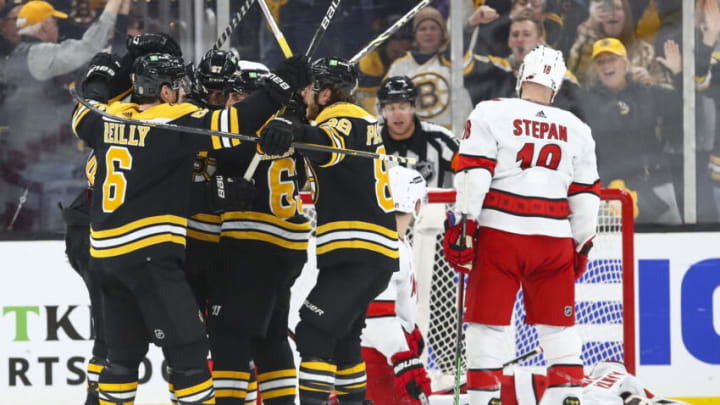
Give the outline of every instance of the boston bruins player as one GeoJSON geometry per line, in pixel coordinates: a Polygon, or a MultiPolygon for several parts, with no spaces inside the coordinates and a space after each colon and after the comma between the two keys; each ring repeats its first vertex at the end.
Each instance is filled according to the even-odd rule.
{"type": "MultiPolygon", "coordinates": [[[[213,357],[217,404],[236,405],[243,404],[248,394],[248,379],[253,371],[248,366],[251,359],[256,363],[258,385],[266,405],[294,404],[297,393],[296,381],[297,373],[287,334],[290,297],[290,289],[307,259],[307,244],[311,229],[309,221],[301,214],[302,206],[298,193],[297,172],[304,174],[304,166],[298,169],[296,159],[288,154],[280,156],[266,156],[259,164],[253,178],[255,192],[248,208],[229,207],[222,213],[220,245],[220,266],[209,273],[210,296],[208,326],[213,357]],[[238,252],[249,252],[238,260],[238,252]]],[[[229,151],[215,151],[218,172],[227,177],[242,177],[255,153],[247,153],[240,157],[229,151]]],[[[242,70],[227,83],[231,89],[246,96],[261,83],[258,76],[244,73],[261,72],[263,65],[244,63],[245,67],[254,69],[248,72],[242,70]]],[[[270,155],[275,151],[262,149],[270,155]]]]}
{"type": "MultiPolygon", "coordinates": [[[[296,343],[301,356],[300,375],[300,400],[303,405],[322,404],[327,401],[329,392],[334,388],[342,404],[362,404],[366,391],[365,365],[361,356],[360,337],[369,304],[387,285],[393,272],[398,270],[398,239],[393,214],[394,204],[390,191],[387,166],[384,161],[360,158],[333,153],[303,152],[312,164],[312,170],[316,183],[315,205],[317,212],[317,259],[319,271],[317,282],[300,311],[301,320],[296,329],[296,343]]],[[[274,154],[288,150],[291,140],[380,153],[385,153],[374,117],[353,103],[353,93],[357,85],[357,71],[346,61],[339,58],[322,58],[312,63],[313,83],[304,89],[303,96],[307,109],[307,118],[316,122],[317,126],[300,124],[287,117],[277,118],[269,122],[262,133],[262,138],[269,137],[267,144],[277,144],[274,154]]]]}
{"type": "MultiPolygon", "coordinates": [[[[212,381],[206,362],[207,346],[205,333],[196,305],[182,271],[190,187],[188,180],[195,154],[199,150],[230,147],[237,143],[226,138],[193,136],[163,129],[107,120],[79,104],[72,117],[72,131],[94,149],[97,157],[96,188],[91,204],[90,254],[92,270],[100,273],[107,335],[108,361],[99,378],[100,405],[133,404],[138,382],[138,367],[145,355],[150,340],[161,346],[170,370],[170,383],[181,405],[215,403],[212,381]]],[[[176,104],[181,80],[185,70],[181,59],[165,54],[149,54],[135,60],[132,68],[133,98],[136,103],[117,103],[106,105],[109,86],[122,78],[117,77],[117,62],[103,57],[90,66],[83,88],[84,97],[97,107],[116,116],[173,123],[185,126],[216,129],[232,128],[246,133],[254,131],[290,97],[290,90],[306,84],[306,62],[301,59],[290,60],[280,65],[277,73],[279,85],[272,83],[235,107],[213,112],[185,103],[176,104]]]]}

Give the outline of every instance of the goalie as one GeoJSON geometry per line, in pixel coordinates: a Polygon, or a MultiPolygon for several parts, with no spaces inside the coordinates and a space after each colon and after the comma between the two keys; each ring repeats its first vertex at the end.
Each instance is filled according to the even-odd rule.
{"type": "Polygon", "coordinates": [[[361,338],[362,352],[367,370],[367,399],[374,401],[374,405],[411,405],[420,404],[420,395],[430,396],[430,381],[420,357],[424,348],[423,337],[415,324],[417,299],[412,247],[405,236],[408,229],[417,219],[427,198],[426,181],[418,171],[396,165],[389,172],[389,179],[395,205],[395,213],[399,237],[400,265],[399,271],[394,273],[388,286],[369,306],[366,322],[361,338]]]}

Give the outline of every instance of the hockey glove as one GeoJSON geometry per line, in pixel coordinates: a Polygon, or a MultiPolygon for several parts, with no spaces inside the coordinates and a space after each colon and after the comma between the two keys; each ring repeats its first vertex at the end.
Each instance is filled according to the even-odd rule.
{"type": "Polygon", "coordinates": [[[262,130],[259,144],[260,152],[266,155],[282,155],[288,152],[294,140],[299,140],[302,136],[304,126],[301,124],[292,120],[290,116],[283,116],[274,118],[262,130]]]}
{"type": "Polygon", "coordinates": [[[311,82],[311,78],[308,60],[305,56],[300,57],[293,57],[281,62],[273,72],[268,75],[263,86],[266,89],[273,100],[284,106],[288,103],[294,91],[300,91],[307,86],[311,82]]]}
{"type": "Polygon", "coordinates": [[[404,397],[408,397],[417,401],[411,401],[416,404],[420,404],[419,400],[421,395],[429,396],[431,392],[431,384],[426,371],[419,357],[413,351],[397,352],[391,359],[395,376],[395,386],[397,393],[404,397]]]}
{"type": "Polygon", "coordinates": [[[405,332],[406,340],[409,346],[411,351],[415,352],[418,357],[422,355],[424,348],[425,343],[422,334],[417,325],[416,324],[414,330],[410,333],[405,332]]]}
{"type": "Polygon", "coordinates": [[[182,57],[182,50],[175,40],[167,34],[163,33],[147,33],[134,36],[129,36],[127,40],[127,49],[133,60],[141,56],[151,53],[166,53],[178,57],[182,57]]]}
{"type": "Polygon", "coordinates": [[[448,211],[445,223],[445,233],[443,243],[443,252],[446,260],[451,266],[455,270],[466,274],[470,272],[475,255],[475,244],[477,233],[477,224],[474,220],[466,219],[466,241],[461,240],[462,228],[462,222],[456,223],[454,213],[448,211]],[[467,238],[471,238],[472,242],[468,242],[467,238]]]}
{"type": "Polygon", "coordinates": [[[419,172],[428,183],[429,183],[434,176],[434,170],[433,163],[428,161],[420,161],[411,168],[419,172]]]}
{"type": "Polygon", "coordinates": [[[588,255],[593,246],[592,241],[588,241],[582,248],[579,253],[576,250],[575,255],[574,266],[575,280],[578,280],[582,276],[586,269],[588,265],[588,255]]]}
{"type": "Polygon", "coordinates": [[[94,99],[105,98],[105,93],[102,97],[98,97],[92,94],[97,88],[89,88],[88,84],[93,81],[98,80],[102,81],[108,85],[105,88],[110,90],[106,97],[110,100],[127,93],[132,87],[132,83],[130,78],[131,64],[129,58],[120,58],[105,52],[102,52],[95,55],[91,60],[85,75],[85,79],[82,84],[83,97],[94,99]]]}
{"type": "Polygon", "coordinates": [[[217,213],[225,211],[246,211],[252,209],[254,200],[258,193],[253,183],[248,181],[241,177],[227,177],[220,175],[216,175],[210,180],[211,194],[211,208],[213,212],[217,213]]]}

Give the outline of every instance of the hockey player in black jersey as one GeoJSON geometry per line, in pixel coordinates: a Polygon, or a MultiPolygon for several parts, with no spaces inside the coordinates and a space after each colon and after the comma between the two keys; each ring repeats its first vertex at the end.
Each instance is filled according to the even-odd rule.
{"type": "MultiPolygon", "coordinates": [[[[316,182],[315,205],[317,213],[317,258],[319,273],[316,284],[300,310],[301,320],[296,329],[296,343],[301,356],[300,375],[300,400],[302,405],[324,404],[330,392],[334,388],[341,404],[362,404],[366,393],[365,366],[361,356],[360,337],[369,303],[387,286],[393,272],[398,270],[398,238],[393,212],[394,204],[390,191],[386,161],[367,159],[335,153],[303,152],[310,161],[316,182]]],[[[322,58],[312,63],[313,83],[303,91],[308,119],[316,121],[317,127],[293,122],[292,117],[280,117],[269,122],[261,134],[268,138],[267,147],[274,142],[274,154],[285,151],[292,140],[379,153],[386,153],[374,117],[353,103],[353,93],[357,85],[357,74],[354,66],[339,58],[322,58]]]]}
{"type": "MultiPolygon", "coordinates": [[[[268,405],[290,405],[295,403],[297,373],[287,335],[290,298],[290,289],[307,259],[307,245],[311,227],[309,221],[301,215],[302,205],[299,198],[298,173],[305,174],[301,159],[287,154],[280,156],[264,156],[253,176],[255,191],[249,207],[227,207],[222,214],[220,242],[220,266],[209,273],[210,288],[208,326],[214,363],[213,375],[216,379],[217,405],[240,405],[245,402],[251,373],[248,364],[252,358],[257,368],[257,379],[264,403],[268,405]],[[238,261],[237,252],[250,252],[238,261]]],[[[227,178],[242,178],[256,151],[239,157],[228,151],[214,151],[218,173],[227,178]]],[[[228,82],[232,97],[246,97],[256,91],[262,80],[241,68],[240,75],[236,75],[228,82]]],[[[262,66],[251,65],[245,61],[239,64],[262,75],[262,66]]]]}
{"type": "Polygon", "coordinates": [[[395,76],[385,79],[377,90],[377,100],[380,108],[379,113],[384,118],[380,131],[387,153],[407,157],[414,157],[418,159],[418,163],[411,167],[423,175],[429,187],[451,187],[454,174],[452,167],[453,159],[459,148],[458,142],[451,132],[444,127],[418,118],[415,107],[418,94],[415,86],[410,78],[406,76],[395,76]]]}
{"type": "MultiPolygon", "coordinates": [[[[138,369],[151,341],[162,347],[169,369],[170,385],[181,405],[216,403],[212,381],[206,362],[207,346],[205,333],[197,306],[182,272],[190,190],[189,174],[197,151],[236,146],[240,143],[226,138],[194,136],[158,128],[105,119],[79,104],[72,117],[72,130],[93,148],[97,156],[96,187],[91,203],[90,218],[90,249],[92,270],[100,273],[108,352],[108,363],[99,376],[100,405],[133,404],[138,382],[138,369]]],[[[181,80],[185,70],[181,59],[167,54],[148,54],[135,60],[132,69],[133,103],[107,104],[109,87],[127,79],[119,76],[118,63],[109,56],[94,58],[83,84],[83,95],[92,104],[110,114],[132,119],[165,122],[198,128],[231,129],[244,133],[253,132],[290,97],[290,91],[307,83],[306,62],[298,58],[280,64],[276,73],[282,85],[273,83],[236,106],[213,112],[185,103],[176,104],[181,80]]]]}

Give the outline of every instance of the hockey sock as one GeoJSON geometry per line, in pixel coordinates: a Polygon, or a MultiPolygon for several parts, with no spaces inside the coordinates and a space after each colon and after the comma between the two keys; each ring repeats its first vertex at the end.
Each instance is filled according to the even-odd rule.
{"type": "Polygon", "coordinates": [[[359,363],[338,365],[335,379],[335,390],[340,404],[354,404],[361,405],[365,399],[367,388],[366,366],[364,362],[359,363]]]}
{"type": "Polygon", "coordinates": [[[249,371],[222,370],[215,368],[212,373],[214,382],[216,399],[217,405],[244,405],[247,394],[250,375],[249,371]]]}
{"type": "Polygon", "coordinates": [[[467,329],[466,340],[469,365],[467,375],[468,390],[471,405],[500,405],[500,393],[502,378],[502,349],[505,337],[505,327],[500,326],[471,323],[467,329]]]}
{"type": "Polygon", "coordinates": [[[582,390],[582,381],[584,376],[582,362],[580,358],[582,343],[576,328],[542,325],[536,325],[539,340],[548,366],[547,373],[548,385],[540,401],[540,405],[577,405],[581,402],[582,390]]]}
{"type": "Polygon", "coordinates": [[[178,405],[201,405],[215,404],[215,393],[213,387],[213,381],[207,368],[202,369],[184,370],[179,370],[169,369],[170,390],[174,393],[178,405]]]}
{"type": "Polygon", "coordinates": [[[247,391],[245,399],[245,405],[253,405],[257,403],[258,391],[258,386],[257,375],[255,367],[254,362],[250,362],[250,374],[249,378],[247,391]]]}
{"type": "Polygon", "coordinates": [[[103,368],[100,374],[98,382],[99,405],[134,405],[134,401],[138,384],[138,378],[137,367],[132,369],[115,364],[111,364],[103,368]]]}
{"type": "Polygon", "coordinates": [[[301,362],[299,376],[300,405],[323,405],[327,403],[330,393],[333,389],[335,379],[336,365],[328,361],[317,358],[304,358],[301,362]]]}
{"type": "Polygon", "coordinates": [[[92,357],[88,362],[87,371],[87,393],[85,405],[99,405],[98,392],[98,382],[100,374],[105,366],[105,360],[96,357],[92,357]]]}
{"type": "Polygon", "coordinates": [[[258,383],[264,405],[290,405],[295,403],[295,398],[297,394],[296,380],[297,376],[297,370],[293,368],[266,372],[258,374],[258,383]]]}

